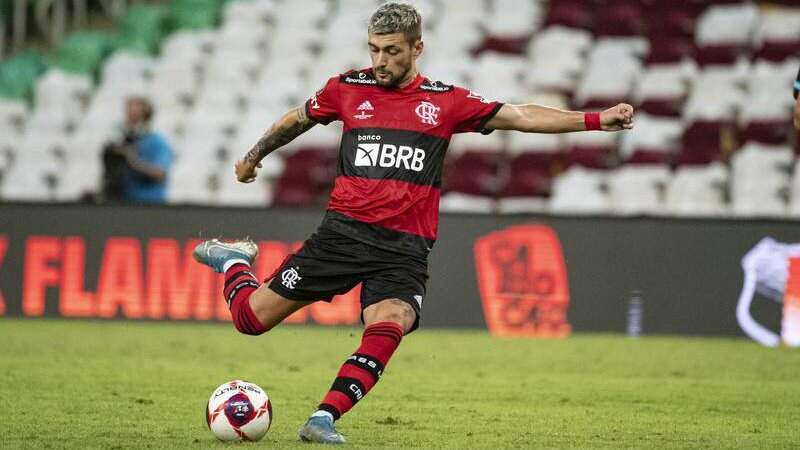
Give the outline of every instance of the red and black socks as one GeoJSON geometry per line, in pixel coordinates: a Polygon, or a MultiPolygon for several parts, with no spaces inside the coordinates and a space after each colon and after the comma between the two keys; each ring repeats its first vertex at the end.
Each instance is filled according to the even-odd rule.
{"type": "Polygon", "coordinates": [[[260,335],[267,331],[266,327],[259,321],[252,309],[249,302],[250,295],[260,286],[255,276],[250,270],[250,266],[243,263],[236,263],[225,271],[225,278],[224,293],[226,301],[231,312],[232,319],[235,326],[238,331],[244,334],[253,335],[260,335]]]}
{"type": "Polygon", "coordinates": [[[329,413],[335,421],[349,410],[370,391],[379,379],[386,365],[403,338],[403,329],[400,325],[393,322],[379,322],[366,327],[363,334],[361,344],[354,354],[347,359],[340,369],[330,389],[318,407],[319,411],[315,415],[324,411],[329,413]]]}

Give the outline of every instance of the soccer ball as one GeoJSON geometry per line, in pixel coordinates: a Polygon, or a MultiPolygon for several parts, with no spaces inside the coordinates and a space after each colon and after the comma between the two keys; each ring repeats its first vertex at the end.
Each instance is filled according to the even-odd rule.
{"type": "Polygon", "coordinates": [[[242,440],[251,441],[258,441],[266,434],[270,427],[272,419],[272,409],[270,401],[265,391],[255,384],[240,380],[234,380],[223,384],[214,390],[209,399],[206,410],[206,418],[209,429],[219,440],[226,441],[242,440]]]}

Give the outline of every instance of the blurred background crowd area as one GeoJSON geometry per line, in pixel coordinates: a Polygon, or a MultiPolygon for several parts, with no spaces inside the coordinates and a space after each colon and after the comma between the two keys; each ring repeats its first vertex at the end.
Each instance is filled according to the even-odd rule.
{"type": "MultiPolygon", "coordinates": [[[[598,110],[625,100],[637,108],[634,130],[622,133],[579,133],[556,135],[495,132],[488,136],[472,133],[454,137],[447,157],[441,210],[472,212],[751,217],[800,217],[800,169],[796,157],[799,146],[792,127],[792,87],[800,65],[800,1],[761,2],[694,0],[413,0],[423,13],[425,50],[418,66],[429,79],[465,86],[488,98],[517,103],[534,102],[567,109],[598,110]]],[[[335,172],[341,125],[318,126],[266,159],[255,186],[238,184],[232,166],[283,112],[302,103],[336,73],[370,65],[366,44],[366,23],[378,0],[172,0],[168,1],[80,0],[0,0],[3,58],[0,62],[0,202],[84,202],[103,189],[103,150],[120,138],[127,97],[146,97],[155,111],[150,125],[168,141],[175,158],[168,169],[165,203],[223,206],[324,206],[335,172]]]]}

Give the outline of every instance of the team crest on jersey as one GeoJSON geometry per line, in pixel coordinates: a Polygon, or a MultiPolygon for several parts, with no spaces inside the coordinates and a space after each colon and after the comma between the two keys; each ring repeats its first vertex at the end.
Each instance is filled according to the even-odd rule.
{"type": "Polygon", "coordinates": [[[295,289],[296,282],[302,279],[299,275],[298,268],[293,267],[287,269],[282,272],[281,277],[282,283],[286,288],[291,289],[295,289]]]}
{"type": "Polygon", "coordinates": [[[357,108],[358,114],[352,116],[357,119],[362,120],[367,119],[373,117],[373,114],[367,114],[367,111],[374,111],[374,108],[369,100],[366,100],[360,104],[357,108]]]}
{"type": "Polygon", "coordinates": [[[441,108],[428,101],[423,101],[416,107],[415,112],[420,119],[423,124],[434,125],[438,125],[438,117],[440,109],[441,108]]]}

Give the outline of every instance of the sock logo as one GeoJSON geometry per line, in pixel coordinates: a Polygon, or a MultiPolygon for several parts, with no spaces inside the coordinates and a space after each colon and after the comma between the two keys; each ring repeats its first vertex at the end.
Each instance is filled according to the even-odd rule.
{"type": "Polygon", "coordinates": [[[282,284],[289,289],[295,289],[296,282],[302,279],[299,275],[297,268],[290,268],[283,271],[281,275],[282,284]]]}
{"type": "Polygon", "coordinates": [[[363,396],[363,392],[362,391],[356,384],[352,383],[349,387],[350,391],[355,395],[356,399],[356,400],[360,400],[363,396]]]}
{"type": "Polygon", "coordinates": [[[422,307],[423,297],[420,295],[414,295],[413,297],[414,299],[418,304],[420,308],[422,307]]]}

